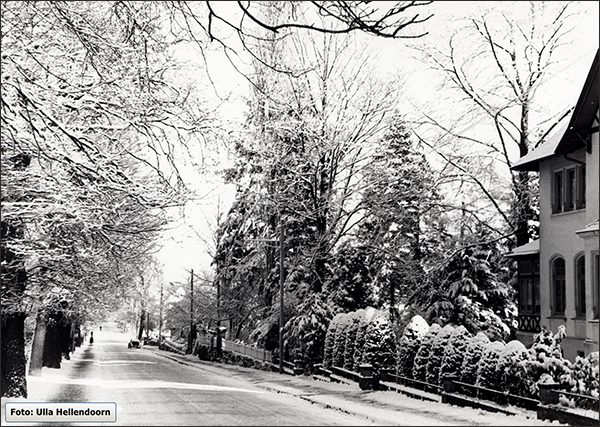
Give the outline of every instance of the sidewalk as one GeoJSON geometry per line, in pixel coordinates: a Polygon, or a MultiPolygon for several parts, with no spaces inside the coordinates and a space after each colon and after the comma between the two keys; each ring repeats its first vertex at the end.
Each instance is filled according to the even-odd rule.
{"type": "MultiPolygon", "coordinates": [[[[335,383],[314,379],[310,376],[294,376],[238,366],[200,360],[197,356],[177,354],[146,346],[145,350],[150,351],[179,363],[192,366],[222,375],[242,375],[263,389],[288,394],[321,406],[356,415],[384,425],[430,425],[432,414],[439,413],[439,425],[501,425],[505,426],[550,425],[547,421],[537,420],[535,412],[512,415],[498,414],[465,407],[459,407],[443,403],[428,393],[423,393],[423,400],[392,391],[375,391],[361,390],[357,383],[335,383]]],[[[411,390],[418,396],[419,390],[411,390]]]]}

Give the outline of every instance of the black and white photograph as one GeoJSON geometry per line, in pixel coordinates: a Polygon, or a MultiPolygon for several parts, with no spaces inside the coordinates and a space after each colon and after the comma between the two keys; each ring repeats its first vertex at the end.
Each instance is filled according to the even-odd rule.
{"type": "Polygon", "coordinates": [[[600,1],[129,1],[7,1],[0,2],[1,424],[8,426],[596,426],[600,424],[599,376],[600,1]]]}

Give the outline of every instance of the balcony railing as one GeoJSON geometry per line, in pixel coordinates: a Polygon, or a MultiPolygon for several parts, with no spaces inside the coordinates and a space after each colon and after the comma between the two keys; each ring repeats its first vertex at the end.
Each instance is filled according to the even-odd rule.
{"type": "Polygon", "coordinates": [[[540,322],[540,315],[532,314],[519,314],[518,319],[518,331],[537,333],[541,331],[540,322]]]}

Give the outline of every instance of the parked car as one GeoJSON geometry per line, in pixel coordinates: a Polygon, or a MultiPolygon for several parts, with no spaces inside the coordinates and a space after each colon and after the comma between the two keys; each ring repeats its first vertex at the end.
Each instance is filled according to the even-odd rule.
{"type": "Polygon", "coordinates": [[[140,347],[140,341],[136,338],[131,338],[128,344],[128,349],[136,348],[139,349],[140,347]]]}

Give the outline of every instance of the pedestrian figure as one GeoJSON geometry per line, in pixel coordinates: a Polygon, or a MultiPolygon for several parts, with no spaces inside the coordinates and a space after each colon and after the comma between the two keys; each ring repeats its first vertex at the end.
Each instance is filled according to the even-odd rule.
{"type": "Polygon", "coordinates": [[[94,339],[93,336],[93,331],[90,331],[90,341],[89,339],[90,344],[93,344],[94,339]]]}
{"type": "Polygon", "coordinates": [[[101,331],[102,331],[102,327],[100,324],[99,329],[101,331]]]}

